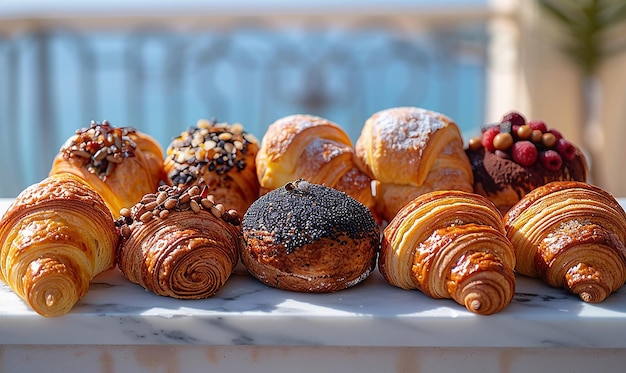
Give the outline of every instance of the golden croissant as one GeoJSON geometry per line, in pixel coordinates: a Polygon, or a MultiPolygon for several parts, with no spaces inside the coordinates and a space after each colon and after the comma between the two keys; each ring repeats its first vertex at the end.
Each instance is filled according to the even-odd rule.
{"type": "Polygon", "coordinates": [[[374,180],[376,205],[380,215],[389,222],[403,206],[419,195],[436,190],[460,190],[473,193],[473,175],[471,165],[463,147],[463,140],[458,126],[449,118],[442,114],[416,107],[397,107],[377,112],[367,119],[355,147],[356,155],[374,180]]]}
{"type": "Polygon", "coordinates": [[[98,274],[114,266],[115,253],[118,237],[112,214],[100,196],[76,176],[69,174],[60,174],[51,176],[21,192],[2,218],[0,229],[0,279],[4,282],[38,314],[51,317],[66,314],[87,293],[90,280],[98,274]]]}
{"type": "Polygon", "coordinates": [[[114,127],[107,120],[101,123],[92,121],[90,127],[77,130],[75,135],[69,138],[55,157],[49,174],[71,173],[83,179],[95,190],[101,195],[115,218],[119,217],[119,211],[124,207],[128,208],[140,200],[143,195],[154,192],[165,177],[163,166],[163,152],[159,144],[153,138],[130,127],[114,127]]]}
{"type": "Polygon", "coordinates": [[[473,312],[486,315],[499,312],[509,304],[514,294],[515,286],[514,268],[515,256],[512,245],[505,235],[501,213],[485,197],[462,191],[436,191],[421,195],[403,207],[385,229],[379,261],[379,271],[390,284],[405,289],[416,289],[433,298],[451,298],[473,312]]]}
{"type": "Polygon", "coordinates": [[[591,303],[601,302],[626,282],[626,214],[614,197],[602,189],[582,182],[565,181],[549,183],[532,191],[524,197],[505,214],[504,219],[507,235],[515,247],[517,258],[516,272],[531,277],[538,277],[551,286],[565,289],[574,294],[578,294],[583,301],[591,303]]]}
{"type": "Polygon", "coordinates": [[[215,120],[198,120],[196,127],[191,128],[174,138],[166,150],[165,171],[172,185],[181,187],[197,185],[208,186],[210,193],[228,209],[234,209],[240,214],[244,214],[247,209],[259,196],[259,184],[256,174],[255,158],[259,148],[257,139],[251,134],[245,131],[241,124],[219,123],[215,120]]]}
{"type": "Polygon", "coordinates": [[[154,193],[148,194],[130,209],[121,210],[122,215],[116,221],[121,237],[118,249],[118,267],[127,279],[159,295],[183,299],[198,299],[210,297],[222,288],[232,273],[239,259],[239,252],[242,248],[243,243],[238,212],[231,210],[225,210],[222,204],[216,203],[212,195],[208,195],[206,186],[202,191],[198,186],[181,188],[163,185],[154,193]]]}
{"type": "Polygon", "coordinates": [[[262,140],[261,147],[256,159],[258,179],[260,183],[262,195],[271,190],[277,189],[294,180],[304,179],[313,184],[321,184],[344,192],[363,204],[375,214],[375,203],[371,186],[372,179],[365,171],[355,154],[352,142],[346,132],[336,124],[326,119],[312,115],[298,114],[281,118],[270,125],[262,140]]]}

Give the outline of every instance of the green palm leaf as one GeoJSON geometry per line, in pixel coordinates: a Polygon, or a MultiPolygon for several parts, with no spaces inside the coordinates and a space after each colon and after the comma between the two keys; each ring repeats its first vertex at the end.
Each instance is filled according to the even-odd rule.
{"type": "Polygon", "coordinates": [[[613,29],[626,19],[626,0],[538,0],[538,3],[545,13],[556,21],[565,32],[566,39],[561,47],[580,67],[586,75],[594,73],[601,61],[611,54],[617,53],[626,49],[626,38],[622,35],[613,35],[608,32],[613,29]]]}

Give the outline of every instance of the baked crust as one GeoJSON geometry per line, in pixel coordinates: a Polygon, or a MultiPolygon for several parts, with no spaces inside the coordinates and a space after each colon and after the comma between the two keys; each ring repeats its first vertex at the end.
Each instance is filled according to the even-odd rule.
{"type": "Polygon", "coordinates": [[[586,183],[573,181],[557,181],[538,187],[527,194],[503,216],[507,235],[515,247],[517,259],[516,271],[527,276],[540,278],[553,287],[563,287],[575,294],[579,294],[582,300],[592,303],[602,302],[608,295],[624,285],[626,278],[626,213],[613,196],[602,189],[586,183]]]}
{"type": "Polygon", "coordinates": [[[147,195],[116,221],[120,231],[121,237],[117,252],[117,265],[127,279],[159,295],[182,299],[201,299],[210,297],[220,290],[229,278],[239,260],[239,253],[243,244],[238,217],[233,211],[222,213],[220,205],[209,201],[215,198],[202,194],[197,186],[183,188],[162,186],[157,193],[147,195]],[[161,200],[160,204],[155,203],[156,199],[161,200]]]}
{"type": "Polygon", "coordinates": [[[86,129],[80,130],[78,134],[68,139],[54,159],[49,175],[64,173],[71,173],[81,178],[101,195],[115,218],[119,217],[119,213],[122,208],[129,208],[142,198],[145,194],[154,192],[165,179],[165,173],[163,167],[163,152],[157,141],[148,135],[135,130],[129,127],[114,127],[105,121],[102,123],[92,122],[91,127],[86,129]],[[100,150],[108,151],[118,156],[115,161],[106,161],[99,160],[97,155],[100,150]]]}
{"type": "Polygon", "coordinates": [[[27,188],[19,194],[0,222],[0,279],[5,283],[36,312],[43,316],[52,317],[64,315],[87,293],[90,280],[98,274],[113,267],[115,259],[115,248],[118,238],[111,213],[101,197],[81,179],[71,174],[63,173],[53,175],[27,188]]]}
{"type": "Polygon", "coordinates": [[[501,215],[492,203],[484,197],[473,193],[451,190],[429,192],[418,197],[403,207],[385,229],[379,260],[379,270],[387,282],[394,286],[409,290],[416,289],[433,298],[451,298],[471,311],[480,314],[490,314],[498,312],[509,304],[514,294],[515,284],[514,272],[515,256],[512,245],[505,235],[501,215]]]}
{"type": "Polygon", "coordinates": [[[313,184],[321,184],[345,192],[375,212],[375,202],[372,192],[372,179],[365,171],[355,154],[352,142],[343,129],[336,124],[324,118],[302,114],[298,114],[281,118],[270,125],[262,140],[261,148],[257,156],[257,173],[261,188],[261,194],[279,188],[288,183],[301,178],[313,184]]]}
{"type": "Polygon", "coordinates": [[[241,255],[242,261],[251,274],[267,285],[287,290],[305,292],[326,292],[337,291],[357,284],[367,278],[375,266],[380,243],[379,227],[371,213],[365,206],[346,194],[328,187],[300,180],[268,193],[255,202],[245,214],[242,223],[243,234],[246,245],[241,255]]]}
{"type": "Polygon", "coordinates": [[[252,135],[244,130],[241,124],[218,123],[217,121],[199,120],[196,126],[182,133],[169,144],[166,150],[166,158],[164,164],[164,169],[171,184],[181,187],[197,185],[208,187],[210,193],[228,209],[234,209],[243,215],[252,202],[258,198],[260,188],[256,172],[256,156],[259,149],[258,140],[252,135]]]}
{"type": "Polygon", "coordinates": [[[473,192],[473,176],[471,166],[463,147],[463,141],[459,128],[450,118],[436,112],[414,107],[397,107],[377,112],[367,119],[356,144],[356,154],[377,183],[375,194],[377,209],[385,220],[390,221],[403,206],[421,194],[437,190],[460,190],[473,192]]]}

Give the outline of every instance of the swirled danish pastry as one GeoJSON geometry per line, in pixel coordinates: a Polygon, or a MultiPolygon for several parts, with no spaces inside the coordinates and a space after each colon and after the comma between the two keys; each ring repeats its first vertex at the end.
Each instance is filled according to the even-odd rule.
{"type": "Polygon", "coordinates": [[[120,235],[117,257],[117,265],[127,279],[159,295],[182,299],[200,299],[210,297],[220,290],[229,278],[238,262],[242,243],[239,215],[235,210],[227,210],[208,193],[208,188],[201,189],[197,186],[182,188],[164,185],[155,193],[146,194],[133,208],[122,210],[120,218],[116,220],[120,235]]]}

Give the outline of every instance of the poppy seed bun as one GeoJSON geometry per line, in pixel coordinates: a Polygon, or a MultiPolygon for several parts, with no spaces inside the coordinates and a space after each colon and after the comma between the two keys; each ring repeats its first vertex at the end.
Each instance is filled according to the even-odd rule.
{"type": "Polygon", "coordinates": [[[246,244],[242,253],[242,262],[253,276],[270,286],[286,290],[317,293],[338,291],[357,284],[369,276],[375,265],[380,245],[380,229],[368,208],[345,193],[325,186],[298,180],[265,194],[252,204],[243,217],[242,224],[243,233],[246,244]]]}

